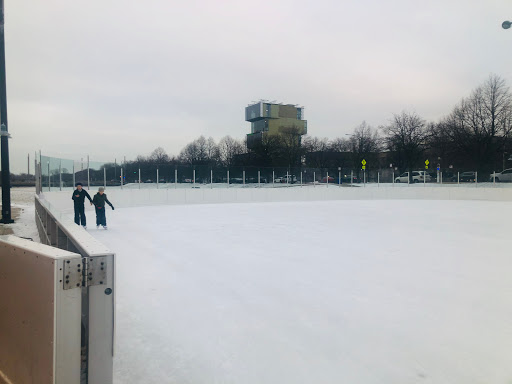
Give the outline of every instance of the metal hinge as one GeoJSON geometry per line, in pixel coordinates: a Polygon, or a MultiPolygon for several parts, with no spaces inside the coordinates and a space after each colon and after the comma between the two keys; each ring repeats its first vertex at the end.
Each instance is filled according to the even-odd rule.
{"type": "Polygon", "coordinates": [[[87,258],[82,258],[84,266],[83,271],[83,286],[103,285],[107,283],[107,262],[106,257],[91,257],[87,258]]]}
{"type": "Polygon", "coordinates": [[[66,290],[79,287],[82,285],[82,273],[83,267],[82,262],[79,258],[79,260],[64,260],[63,277],[62,281],[63,283],[63,289],[66,290]]]}

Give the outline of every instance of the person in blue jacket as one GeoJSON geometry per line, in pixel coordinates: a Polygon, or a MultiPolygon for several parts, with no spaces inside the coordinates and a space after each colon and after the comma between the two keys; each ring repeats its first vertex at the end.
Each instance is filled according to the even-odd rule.
{"type": "Polygon", "coordinates": [[[93,202],[90,196],[86,190],[82,188],[82,183],[78,182],[76,185],[76,190],[73,192],[72,199],[74,202],[74,220],[77,225],[81,225],[86,229],[86,218],[84,210],[84,203],[86,196],[92,206],[93,202]]]}
{"type": "Polygon", "coordinates": [[[104,192],[104,187],[99,187],[98,193],[94,195],[93,202],[95,206],[96,214],[96,224],[98,229],[101,224],[105,230],[107,228],[105,210],[105,202],[110,206],[113,211],[114,207],[110,202],[107,197],[107,196],[104,192]]]}

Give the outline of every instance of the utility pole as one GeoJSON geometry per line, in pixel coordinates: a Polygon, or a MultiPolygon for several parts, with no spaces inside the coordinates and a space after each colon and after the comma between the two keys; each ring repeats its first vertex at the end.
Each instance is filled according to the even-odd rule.
{"type": "Polygon", "coordinates": [[[1,150],[2,192],[2,217],[1,222],[5,224],[12,223],[14,222],[11,217],[10,179],[10,177],[8,143],[9,133],[8,133],[7,110],[6,85],[5,49],[4,26],[4,0],[0,0],[0,121],[1,133],[0,144],[1,150]]]}

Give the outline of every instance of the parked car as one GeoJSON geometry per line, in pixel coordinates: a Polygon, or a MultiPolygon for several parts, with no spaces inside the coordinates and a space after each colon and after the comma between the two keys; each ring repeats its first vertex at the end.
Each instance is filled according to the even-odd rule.
{"type": "MultiPolygon", "coordinates": [[[[425,182],[430,182],[432,179],[430,175],[424,171],[413,171],[412,174],[412,182],[416,183],[425,182]]],[[[395,178],[395,183],[407,183],[409,179],[409,172],[405,172],[399,176],[395,178]]]]}
{"type": "Polygon", "coordinates": [[[342,183],[351,183],[351,180],[352,182],[353,183],[360,183],[361,181],[356,175],[350,176],[352,175],[342,175],[341,180],[342,183]],[[352,177],[352,180],[351,179],[352,177]]]}
{"type": "MultiPolygon", "coordinates": [[[[463,172],[459,174],[459,182],[475,182],[476,178],[476,173],[472,171],[468,172],[463,172]]],[[[457,176],[454,175],[452,179],[452,181],[457,182],[457,176]]]]}
{"type": "Polygon", "coordinates": [[[512,167],[511,169],[507,169],[502,171],[498,173],[494,173],[490,175],[490,182],[496,181],[497,182],[512,182],[512,167]]]}
{"type": "Polygon", "coordinates": [[[283,175],[285,176],[275,178],[274,181],[276,183],[288,183],[292,184],[297,182],[297,179],[295,175],[283,175]]]}
{"type": "Polygon", "coordinates": [[[150,179],[148,179],[143,182],[145,183],[152,183],[154,182],[150,179]]]}
{"type": "Polygon", "coordinates": [[[335,179],[333,177],[329,176],[327,181],[327,177],[323,177],[320,181],[320,183],[334,183],[335,179]]]}

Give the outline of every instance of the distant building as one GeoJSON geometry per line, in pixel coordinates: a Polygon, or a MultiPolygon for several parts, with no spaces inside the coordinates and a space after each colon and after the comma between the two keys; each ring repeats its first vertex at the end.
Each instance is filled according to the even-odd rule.
{"type": "Polygon", "coordinates": [[[273,135],[297,135],[300,144],[300,137],[307,133],[307,121],[303,120],[304,114],[304,108],[289,104],[277,104],[263,101],[247,106],[245,110],[245,120],[251,123],[251,133],[247,134],[247,148],[251,149],[262,143],[265,137],[273,135]]]}

